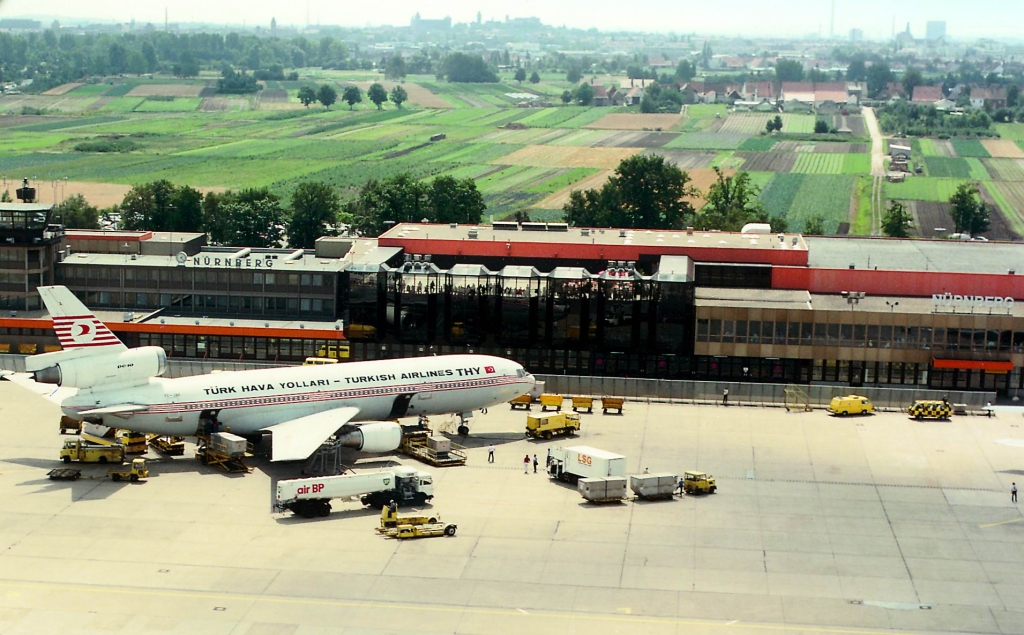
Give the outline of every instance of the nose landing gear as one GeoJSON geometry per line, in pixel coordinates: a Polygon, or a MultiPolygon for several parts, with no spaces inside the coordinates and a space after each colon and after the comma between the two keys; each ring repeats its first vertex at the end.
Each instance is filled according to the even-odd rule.
{"type": "Polygon", "coordinates": [[[457,415],[459,419],[459,423],[457,431],[460,436],[469,436],[469,428],[468,423],[471,418],[474,414],[471,412],[465,412],[457,415]]]}

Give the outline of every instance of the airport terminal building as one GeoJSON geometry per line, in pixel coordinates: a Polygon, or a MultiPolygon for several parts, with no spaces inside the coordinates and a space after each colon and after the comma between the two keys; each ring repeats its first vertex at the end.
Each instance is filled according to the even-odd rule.
{"type": "MultiPolygon", "coordinates": [[[[377,239],[322,238],[314,251],[208,247],[202,234],[64,231],[43,227],[52,250],[52,280],[69,287],[130,345],[160,345],[173,357],[290,363],[320,354],[355,360],[465,352],[511,357],[535,373],[766,382],[922,386],[957,390],[984,389],[1009,394],[1023,387],[1024,312],[1014,301],[1024,298],[1024,244],[703,232],[691,230],[655,231],[571,228],[562,223],[495,223],[491,226],[398,224],[377,239]]],[[[0,319],[0,351],[30,353],[55,349],[57,342],[27,280],[17,295],[1,291],[13,311],[0,319]]],[[[1,242],[0,274],[19,258],[2,253],[20,244],[1,242]]]]}

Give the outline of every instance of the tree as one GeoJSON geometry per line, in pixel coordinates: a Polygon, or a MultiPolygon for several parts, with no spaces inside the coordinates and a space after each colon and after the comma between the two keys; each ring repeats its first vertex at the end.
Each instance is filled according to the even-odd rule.
{"type": "Polygon", "coordinates": [[[677,80],[681,82],[690,82],[696,75],[696,67],[688,60],[682,59],[677,66],[675,75],[677,80]]]}
{"type": "Polygon", "coordinates": [[[805,220],[802,233],[806,235],[825,235],[824,222],[824,217],[820,214],[815,214],[805,220]]]}
{"type": "Polygon", "coordinates": [[[541,79],[537,71],[533,71],[530,76],[529,78],[529,82],[533,84],[538,84],[541,80],[541,79]]]}
{"type": "Polygon", "coordinates": [[[829,132],[829,126],[825,121],[821,119],[816,119],[814,126],[814,134],[824,134],[829,132]]]}
{"type": "Polygon", "coordinates": [[[693,216],[694,208],[687,199],[698,194],[688,174],[658,155],[635,155],[620,162],[615,173],[600,190],[575,191],[571,193],[569,202],[562,208],[569,223],[579,226],[616,227],[666,229],[682,227],[684,220],[693,216]]]}
{"type": "Polygon", "coordinates": [[[391,91],[389,97],[389,99],[401,110],[401,104],[408,100],[408,95],[405,89],[399,85],[395,85],[391,91]]]}
{"type": "Polygon", "coordinates": [[[517,68],[515,73],[514,78],[517,82],[521,84],[526,78],[526,70],[521,67],[517,68]]]}
{"type": "Polygon", "coordinates": [[[580,106],[588,106],[592,104],[594,93],[593,88],[587,83],[583,83],[575,90],[575,99],[580,106]]]}
{"type": "Polygon", "coordinates": [[[284,211],[275,197],[243,202],[234,201],[224,205],[223,213],[229,220],[228,244],[239,246],[271,248],[278,248],[282,246],[284,211]]]}
{"type": "Polygon", "coordinates": [[[560,97],[563,104],[567,105],[573,100],[574,96],[572,91],[567,89],[563,91],[560,97]]]}
{"type": "Polygon", "coordinates": [[[121,212],[121,229],[132,230],[167,231],[172,227],[172,217],[174,213],[172,203],[176,188],[169,180],[159,180],[134,187],[125,195],[120,206],[121,212]]]}
{"type": "Polygon", "coordinates": [[[445,224],[452,223],[474,224],[479,223],[486,209],[482,195],[477,189],[475,181],[471,178],[459,179],[449,176],[439,176],[432,181],[427,192],[428,206],[428,213],[426,217],[432,222],[445,224]]]}
{"type": "Polygon", "coordinates": [[[494,83],[499,81],[496,74],[479,55],[473,55],[457,52],[448,56],[441,64],[440,75],[446,78],[448,82],[461,83],[494,83]]]}
{"type": "Polygon", "coordinates": [[[367,98],[377,106],[378,110],[382,109],[382,104],[388,100],[388,93],[380,83],[374,83],[367,89],[367,98]]]}
{"type": "MultiPolygon", "coordinates": [[[[337,91],[331,86],[327,84],[323,84],[317,92],[317,100],[328,109],[337,101],[337,91]]],[[[354,89],[357,99],[354,101],[361,101],[358,88],[354,86],[350,86],[345,89],[345,95],[348,95],[350,89],[354,89]]],[[[350,110],[351,106],[352,102],[350,102],[350,110]]]]}
{"type": "Polygon", "coordinates": [[[903,204],[897,201],[892,201],[886,211],[882,220],[881,229],[886,236],[898,238],[904,238],[909,237],[909,228],[912,223],[912,215],[908,212],[903,204]]]}
{"type": "Polygon", "coordinates": [[[882,62],[875,62],[866,70],[866,76],[868,95],[875,98],[893,79],[892,73],[888,65],[882,62]]]}
{"type": "Polygon", "coordinates": [[[65,227],[71,229],[99,229],[99,209],[89,204],[82,194],[76,194],[69,197],[56,207],[54,211],[56,216],[65,227]]]}
{"type": "Polygon", "coordinates": [[[979,200],[976,184],[971,183],[962,183],[949,200],[951,207],[950,214],[954,221],[956,233],[966,233],[973,236],[983,233],[988,230],[990,213],[987,204],[979,200]]]}
{"type": "Polygon", "coordinates": [[[173,66],[173,71],[176,76],[188,78],[198,76],[200,68],[198,61],[192,53],[186,50],[179,57],[179,62],[173,66]]]}
{"type": "Polygon", "coordinates": [[[317,101],[317,91],[312,87],[307,85],[300,88],[297,95],[300,102],[307,108],[308,108],[311,103],[317,101]]]}
{"type": "Polygon", "coordinates": [[[578,63],[573,62],[570,65],[567,72],[566,79],[569,83],[576,84],[581,80],[582,76],[582,70],[578,63]]]}
{"type": "Polygon", "coordinates": [[[1010,84],[1006,90],[1007,95],[1006,102],[1006,106],[1009,108],[1013,108],[1017,106],[1020,94],[1020,87],[1016,84],[1010,84]]]}
{"type": "Polygon", "coordinates": [[[910,68],[904,74],[902,80],[902,85],[906,95],[910,98],[913,96],[914,88],[918,86],[923,85],[924,81],[921,71],[915,68],[910,68]]]}
{"type": "Polygon", "coordinates": [[[1013,111],[1008,108],[1000,108],[995,111],[992,116],[993,121],[1000,123],[1012,123],[1014,118],[1013,111]]]}
{"type": "Polygon", "coordinates": [[[381,181],[371,179],[365,183],[357,198],[349,207],[353,225],[362,235],[377,236],[387,228],[386,223],[419,222],[425,217],[428,209],[426,184],[404,173],[381,181]]]}
{"type": "Polygon", "coordinates": [[[714,167],[718,179],[708,188],[707,203],[694,220],[694,226],[702,230],[714,229],[732,232],[739,232],[745,224],[752,222],[763,223],[769,222],[769,216],[758,200],[760,190],[750,182],[750,175],[746,172],[740,172],[733,176],[726,177],[720,168],[714,167]]]}
{"type": "Polygon", "coordinates": [[[408,75],[407,66],[404,59],[401,55],[397,53],[388,58],[385,73],[385,78],[388,79],[399,81],[403,79],[408,75]]]}
{"type": "Polygon", "coordinates": [[[296,248],[314,248],[316,239],[324,235],[330,235],[334,230],[340,208],[338,197],[329,185],[319,182],[302,182],[295,188],[291,200],[291,216],[288,226],[288,241],[290,246],[296,248]]]}
{"type": "Polygon", "coordinates": [[[802,80],[804,75],[804,71],[802,63],[796,60],[789,60],[781,59],[777,61],[775,69],[777,80],[783,82],[798,82],[802,80]]]}
{"type": "Polygon", "coordinates": [[[203,196],[201,192],[187,185],[176,188],[171,200],[171,218],[167,230],[181,232],[203,232],[203,213],[202,206],[203,196]]]}
{"type": "Polygon", "coordinates": [[[769,120],[766,124],[766,130],[769,134],[774,131],[781,131],[783,126],[783,122],[780,115],[776,115],[774,118],[769,120]]]}
{"type": "Polygon", "coordinates": [[[151,42],[147,40],[142,43],[141,52],[146,63],[146,71],[150,73],[156,71],[158,63],[157,55],[155,48],[151,42]]]}
{"type": "Polygon", "coordinates": [[[350,106],[350,110],[352,110],[355,104],[362,102],[362,95],[360,89],[354,85],[349,85],[344,90],[342,96],[342,100],[346,102],[350,106]]]}
{"type": "Polygon", "coordinates": [[[865,59],[863,55],[858,54],[853,56],[848,63],[847,69],[846,80],[853,82],[857,82],[864,81],[866,77],[866,68],[865,59]]]}
{"type": "Polygon", "coordinates": [[[222,245],[229,244],[231,240],[231,229],[226,207],[229,203],[233,203],[233,195],[229,192],[221,194],[214,192],[209,192],[203,198],[203,228],[209,238],[210,243],[214,245],[222,245]]]}

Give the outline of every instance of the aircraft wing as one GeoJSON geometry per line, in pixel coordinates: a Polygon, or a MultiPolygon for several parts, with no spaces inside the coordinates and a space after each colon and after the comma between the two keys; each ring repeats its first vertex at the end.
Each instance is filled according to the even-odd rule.
{"type": "Polygon", "coordinates": [[[134,413],[147,411],[150,406],[137,404],[118,404],[115,405],[92,409],[79,412],[79,414],[84,416],[93,415],[113,415],[128,419],[134,413]]]}
{"type": "Polygon", "coordinates": [[[302,417],[263,428],[272,433],[272,461],[305,460],[330,436],[352,420],[360,411],[356,407],[343,407],[302,417]]]}
{"type": "Polygon", "coordinates": [[[65,398],[77,394],[78,389],[71,387],[59,387],[52,384],[47,384],[35,382],[31,374],[27,373],[8,371],[0,371],[0,380],[10,382],[18,385],[54,403],[60,404],[65,398]]]}

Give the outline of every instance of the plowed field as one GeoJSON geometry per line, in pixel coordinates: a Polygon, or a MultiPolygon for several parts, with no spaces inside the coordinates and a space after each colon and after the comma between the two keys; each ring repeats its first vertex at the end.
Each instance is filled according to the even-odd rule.
{"type": "Polygon", "coordinates": [[[641,151],[641,148],[588,148],[565,146],[527,146],[501,158],[500,163],[507,165],[523,165],[543,167],[581,167],[614,168],[623,160],[641,151]]]}
{"type": "Polygon", "coordinates": [[[41,93],[42,95],[49,96],[58,96],[63,95],[83,85],[82,83],[67,83],[55,87],[41,93]]]}
{"type": "Polygon", "coordinates": [[[166,96],[173,97],[198,97],[205,86],[198,84],[144,84],[136,86],[129,91],[127,95],[133,97],[166,96]]]}
{"type": "MultiPolygon", "coordinates": [[[[441,97],[433,93],[427,89],[415,83],[404,83],[402,86],[408,94],[408,103],[419,105],[429,108],[448,109],[454,108],[452,104],[441,97]]],[[[371,82],[367,81],[351,82],[360,88],[364,93],[372,83],[380,83],[389,93],[397,83],[392,81],[371,82]]]]}
{"type": "Polygon", "coordinates": [[[1024,158],[1024,152],[1013,140],[982,140],[981,143],[993,158],[1024,158]]]}

